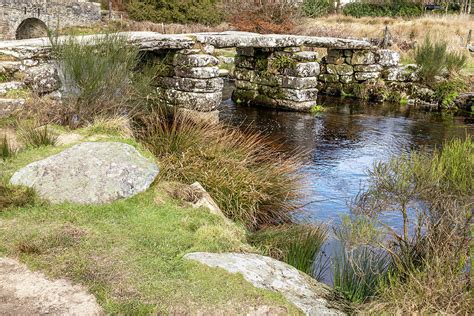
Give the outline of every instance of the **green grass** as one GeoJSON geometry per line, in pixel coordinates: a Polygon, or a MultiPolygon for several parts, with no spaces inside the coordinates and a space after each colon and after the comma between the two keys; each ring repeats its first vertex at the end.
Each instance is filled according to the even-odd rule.
{"type": "MultiPolygon", "coordinates": [[[[53,205],[46,203],[11,205],[0,213],[0,256],[18,257],[32,269],[42,271],[52,278],[65,278],[84,285],[95,295],[107,314],[126,314],[187,313],[199,311],[205,314],[218,309],[230,314],[246,313],[250,307],[265,305],[285,307],[291,315],[299,313],[281,295],[255,288],[245,281],[242,276],[228,274],[224,270],[214,269],[183,259],[184,254],[195,251],[208,251],[217,252],[251,250],[245,239],[244,228],[226,222],[220,217],[209,213],[206,209],[192,209],[171,198],[157,187],[152,187],[147,191],[132,198],[115,202],[111,204],[86,206],[69,204],[53,205]]],[[[14,171],[28,163],[58,152],[65,147],[28,148],[2,165],[3,178],[7,180],[14,171]]],[[[22,190],[10,186],[7,190],[22,190]]]]}
{"type": "Polygon", "coordinates": [[[31,95],[31,91],[27,89],[13,89],[8,91],[7,91],[4,97],[10,99],[18,99],[22,98],[23,99],[28,99],[31,95]]]}
{"type": "Polygon", "coordinates": [[[321,105],[315,105],[310,108],[310,113],[314,114],[318,114],[324,112],[325,112],[325,108],[321,105]]]}

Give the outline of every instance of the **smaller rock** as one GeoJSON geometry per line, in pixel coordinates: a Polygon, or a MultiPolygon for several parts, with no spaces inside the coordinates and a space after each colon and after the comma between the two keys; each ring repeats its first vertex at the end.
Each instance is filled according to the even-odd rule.
{"type": "Polygon", "coordinates": [[[380,72],[356,72],[355,75],[354,74],[356,80],[361,81],[366,81],[364,80],[379,78],[381,74],[380,72]]]}
{"type": "Polygon", "coordinates": [[[400,60],[400,54],[397,52],[390,50],[387,49],[377,50],[377,59],[379,64],[385,67],[389,67],[396,66],[399,64],[400,60]]]}
{"type": "Polygon", "coordinates": [[[352,59],[351,61],[353,65],[358,65],[363,64],[365,65],[370,64],[374,64],[375,62],[375,55],[374,53],[370,51],[361,50],[357,50],[353,52],[352,59]]]}
{"type": "Polygon", "coordinates": [[[41,94],[52,92],[60,88],[60,81],[57,70],[55,66],[51,64],[44,64],[39,66],[28,68],[25,72],[25,78],[24,82],[31,87],[34,92],[41,94]]]}
{"type": "Polygon", "coordinates": [[[178,77],[191,78],[204,79],[215,78],[219,76],[219,68],[217,67],[185,67],[177,66],[179,67],[175,67],[175,73],[178,77]]]}

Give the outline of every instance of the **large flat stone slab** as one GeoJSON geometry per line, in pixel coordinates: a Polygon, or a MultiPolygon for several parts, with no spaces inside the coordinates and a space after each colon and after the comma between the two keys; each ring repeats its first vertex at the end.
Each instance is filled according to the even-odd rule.
{"type": "Polygon", "coordinates": [[[54,203],[69,202],[84,204],[94,204],[110,202],[118,199],[130,197],[147,189],[154,180],[159,171],[158,166],[141,155],[134,147],[127,144],[116,142],[83,142],[48,158],[34,162],[21,169],[14,174],[9,182],[14,185],[24,185],[35,189],[40,196],[54,203]]]}
{"type": "Polygon", "coordinates": [[[348,310],[348,306],[344,299],[340,298],[332,289],[325,285],[316,281],[293,267],[287,264],[272,258],[255,254],[233,253],[213,253],[198,252],[185,255],[186,259],[194,260],[211,267],[222,268],[231,273],[240,273],[245,279],[256,287],[281,293],[288,301],[292,303],[300,309],[307,315],[345,315],[348,310]]]}

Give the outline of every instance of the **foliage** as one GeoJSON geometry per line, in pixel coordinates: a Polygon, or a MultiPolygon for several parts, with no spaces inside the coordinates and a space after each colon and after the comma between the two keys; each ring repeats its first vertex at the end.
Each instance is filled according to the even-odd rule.
{"type": "Polygon", "coordinates": [[[118,35],[106,35],[101,37],[95,37],[86,45],[71,37],[63,41],[52,39],[53,48],[60,61],[59,65],[65,78],[66,99],[65,104],[71,108],[69,112],[69,124],[74,127],[91,121],[95,115],[120,114],[115,112],[124,112],[125,104],[128,100],[129,92],[133,89],[130,82],[131,72],[136,66],[138,49],[131,45],[126,45],[126,39],[118,35]]]}
{"type": "Polygon", "coordinates": [[[0,73],[0,83],[5,82],[7,82],[9,78],[8,77],[6,74],[0,73]]]}
{"type": "Polygon", "coordinates": [[[137,21],[149,21],[157,23],[166,22],[183,23],[199,23],[207,25],[212,25],[217,24],[222,21],[223,15],[221,11],[217,6],[217,0],[186,0],[182,1],[164,0],[134,0],[127,4],[126,8],[131,18],[137,21]]]}
{"type": "Polygon", "coordinates": [[[33,205],[36,200],[36,194],[32,189],[24,187],[11,186],[6,184],[0,180],[0,211],[6,210],[10,208],[17,207],[21,207],[29,205],[33,205]]]}
{"type": "Polygon", "coordinates": [[[369,246],[360,246],[348,251],[345,247],[340,248],[334,259],[334,287],[343,294],[348,299],[353,302],[359,303],[363,303],[377,294],[380,282],[385,278],[389,268],[390,260],[386,253],[378,249],[373,248],[369,246]]]}
{"type": "Polygon", "coordinates": [[[321,113],[326,111],[325,107],[321,105],[315,105],[310,108],[310,113],[315,114],[321,113]]]}
{"type": "Polygon", "coordinates": [[[463,68],[467,67],[467,56],[461,53],[453,52],[449,52],[447,49],[447,42],[441,40],[433,43],[429,36],[426,36],[423,44],[417,46],[414,53],[416,63],[419,68],[419,72],[421,79],[427,83],[432,83],[436,76],[442,75],[444,71],[447,71],[450,76],[454,76],[459,74],[463,68]]]}
{"type": "Polygon", "coordinates": [[[48,125],[42,126],[37,126],[33,123],[23,122],[19,127],[19,136],[22,142],[25,146],[34,148],[44,146],[52,146],[56,145],[57,139],[57,135],[50,129],[48,129],[48,125]]]}
{"type": "Polygon", "coordinates": [[[271,60],[271,68],[274,69],[279,72],[283,71],[285,69],[290,68],[294,68],[296,64],[295,60],[289,56],[285,55],[280,55],[271,60]]]}
{"type": "Polygon", "coordinates": [[[314,267],[315,260],[320,252],[322,251],[322,247],[327,237],[327,228],[321,225],[301,224],[289,224],[273,227],[268,227],[251,234],[248,239],[250,243],[262,249],[264,253],[278,260],[288,263],[301,271],[313,276],[320,275],[320,273],[314,273],[315,265],[314,267]]]}
{"type": "Polygon", "coordinates": [[[455,52],[451,52],[446,55],[446,68],[449,74],[454,75],[456,75],[460,73],[462,69],[466,68],[468,59],[468,56],[462,52],[457,53],[455,52]]]}
{"type": "Polygon", "coordinates": [[[387,0],[379,2],[374,1],[360,2],[352,2],[345,5],[343,9],[343,14],[351,16],[358,17],[358,18],[367,16],[374,17],[415,17],[423,15],[423,9],[420,3],[407,0],[387,0]]]}
{"type": "Polygon", "coordinates": [[[329,13],[333,10],[333,6],[334,4],[332,0],[304,0],[302,4],[302,10],[305,16],[312,17],[312,18],[317,17],[323,16],[329,13]]]}
{"type": "Polygon", "coordinates": [[[374,220],[366,216],[355,216],[345,215],[341,217],[341,224],[333,229],[336,238],[345,244],[345,246],[350,248],[362,245],[374,245],[379,243],[383,238],[385,231],[379,227],[374,220]]]}
{"type": "Polygon", "coordinates": [[[470,241],[470,223],[472,216],[471,212],[474,183],[474,143],[469,136],[464,141],[456,140],[445,143],[441,150],[414,152],[409,156],[404,156],[381,163],[377,163],[369,173],[370,178],[369,187],[358,196],[352,209],[355,214],[362,214],[370,217],[384,225],[378,218],[382,213],[395,212],[403,218],[402,232],[385,225],[390,237],[388,242],[379,244],[390,256],[394,276],[391,281],[382,288],[383,295],[379,298],[384,304],[396,308],[390,312],[396,313],[408,309],[412,312],[428,312],[464,313],[467,283],[463,270],[467,261],[470,241]],[[396,300],[390,302],[405,289],[410,292],[396,300]],[[456,297],[441,298],[449,293],[456,293],[456,297]],[[449,273],[449,283],[444,277],[449,273]],[[437,285],[436,290],[431,289],[431,285],[437,285]]]}
{"type": "Polygon", "coordinates": [[[186,208],[170,198],[158,199],[164,193],[153,188],[146,192],[131,198],[104,205],[35,205],[24,207],[10,207],[7,212],[0,212],[2,227],[0,231],[0,256],[21,256],[22,260],[31,267],[38,267],[52,278],[67,279],[83,286],[94,295],[106,314],[116,314],[120,315],[194,313],[197,308],[207,314],[232,302],[232,306],[225,308],[230,315],[259,304],[288,308],[289,313],[296,314],[297,310],[284,300],[281,295],[253,287],[239,276],[230,274],[220,269],[213,269],[182,258],[186,253],[198,251],[218,252],[249,251],[244,230],[203,209],[186,208]]]}
{"type": "Polygon", "coordinates": [[[0,146],[0,157],[1,157],[3,161],[5,161],[15,155],[15,150],[10,144],[6,135],[3,135],[5,136],[1,139],[0,146]]]}
{"type": "Polygon", "coordinates": [[[293,20],[297,13],[297,10],[293,2],[287,1],[273,2],[275,1],[264,0],[257,4],[253,1],[244,1],[238,8],[230,9],[229,16],[229,20],[232,26],[236,27],[238,30],[243,31],[253,32],[266,34],[271,33],[290,33],[294,26],[293,20]]]}
{"type": "Polygon", "coordinates": [[[160,174],[162,179],[190,183],[196,181],[200,182],[216,201],[219,206],[228,217],[245,224],[251,230],[266,224],[276,224],[289,221],[291,212],[296,210],[299,204],[297,200],[301,197],[301,176],[298,171],[301,165],[302,156],[300,153],[284,154],[277,144],[271,142],[258,133],[227,128],[220,124],[193,118],[181,112],[161,113],[156,111],[140,119],[135,136],[154,153],[161,162],[162,168],[160,174]]]}
{"type": "Polygon", "coordinates": [[[435,87],[435,94],[436,98],[439,103],[443,108],[447,108],[453,105],[454,102],[457,98],[459,94],[467,89],[467,85],[462,80],[458,79],[452,80],[447,80],[437,84],[435,87]]]}
{"type": "Polygon", "coordinates": [[[432,82],[436,76],[440,76],[445,67],[447,45],[444,41],[440,41],[433,43],[428,35],[426,36],[423,44],[416,47],[414,55],[415,55],[415,61],[419,68],[419,74],[422,80],[426,82],[432,82]]]}

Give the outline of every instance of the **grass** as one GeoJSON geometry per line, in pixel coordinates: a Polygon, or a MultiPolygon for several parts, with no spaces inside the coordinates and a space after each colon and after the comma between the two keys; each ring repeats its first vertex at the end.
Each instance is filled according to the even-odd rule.
{"type": "Polygon", "coordinates": [[[27,89],[11,89],[13,90],[8,90],[4,96],[5,98],[14,99],[21,99],[19,98],[28,99],[30,96],[31,98],[31,91],[27,89]]]}
{"type": "Polygon", "coordinates": [[[0,178],[0,213],[6,211],[10,208],[18,207],[22,207],[32,205],[37,202],[37,198],[35,192],[28,188],[23,187],[11,186],[5,183],[0,178]]]}
{"type": "Polygon", "coordinates": [[[320,105],[315,105],[310,108],[310,113],[313,114],[318,114],[324,112],[326,111],[324,110],[326,110],[324,106],[320,105]]]}
{"type": "Polygon", "coordinates": [[[270,227],[257,231],[249,236],[250,243],[260,248],[263,253],[276,259],[287,263],[293,266],[299,270],[309,275],[316,276],[321,275],[321,273],[315,273],[315,259],[322,250],[324,244],[327,238],[327,228],[322,225],[298,224],[289,224],[275,227],[270,227]]]}
{"type": "Polygon", "coordinates": [[[18,134],[21,140],[24,145],[28,147],[54,146],[57,142],[57,136],[47,125],[38,127],[36,125],[29,123],[24,123],[20,126],[18,134]]]}
{"type": "Polygon", "coordinates": [[[168,181],[177,181],[185,183],[200,182],[215,200],[227,217],[244,224],[250,229],[255,229],[263,225],[284,223],[289,221],[291,213],[297,210],[302,192],[302,179],[299,172],[302,159],[301,153],[286,154],[274,143],[270,142],[262,135],[251,132],[244,132],[215,123],[196,120],[179,112],[168,116],[161,113],[148,115],[140,122],[137,137],[161,162],[161,178],[168,181]]]}
{"type": "Polygon", "coordinates": [[[342,247],[334,259],[334,287],[340,292],[349,300],[356,303],[362,303],[366,302],[372,298],[378,293],[379,285],[386,276],[390,262],[389,258],[385,252],[366,246],[361,246],[348,251],[342,247]]]}
{"type": "MultiPolygon", "coordinates": [[[[54,205],[32,201],[29,190],[2,185],[0,191],[1,210],[0,256],[15,256],[34,270],[39,269],[52,278],[65,278],[86,286],[96,297],[106,314],[165,314],[201,312],[205,314],[218,310],[231,314],[244,314],[260,305],[281,306],[291,314],[299,313],[281,295],[253,287],[239,275],[231,275],[222,270],[212,269],[194,262],[182,259],[184,254],[195,251],[223,252],[228,251],[254,251],[246,242],[245,230],[203,209],[188,208],[172,198],[158,186],[132,198],[105,205],[93,205],[89,206],[68,204],[54,205]]],[[[33,161],[52,155],[65,147],[50,147],[26,148],[2,166],[2,174],[5,180],[17,169],[33,161]]],[[[149,158],[151,153],[142,152],[149,158]]]]}
{"type": "Polygon", "coordinates": [[[15,151],[13,147],[10,144],[6,135],[1,139],[0,146],[0,156],[4,162],[5,161],[11,158],[15,155],[15,151]]]}
{"type": "Polygon", "coordinates": [[[376,164],[369,174],[370,178],[369,186],[357,199],[352,211],[356,214],[364,214],[386,228],[388,233],[386,242],[372,243],[380,252],[390,254],[391,273],[387,281],[383,283],[378,291],[379,296],[369,306],[373,313],[386,312],[396,314],[429,314],[436,313],[459,314],[469,314],[472,298],[468,291],[470,282],[465,270],[472,241],[470,229],[471,225],[474,181],[474,144],[471,137],[467,136],[465,140],[455,139],[445,143],[442,148],[431,151],[424,150],[413,152],[408,156],[396,157],[390,161],[376,164]],[[400,232],[380,222],[379,215],[388,212],[396,212],[403,220],[403,228],[400,232]]]}

